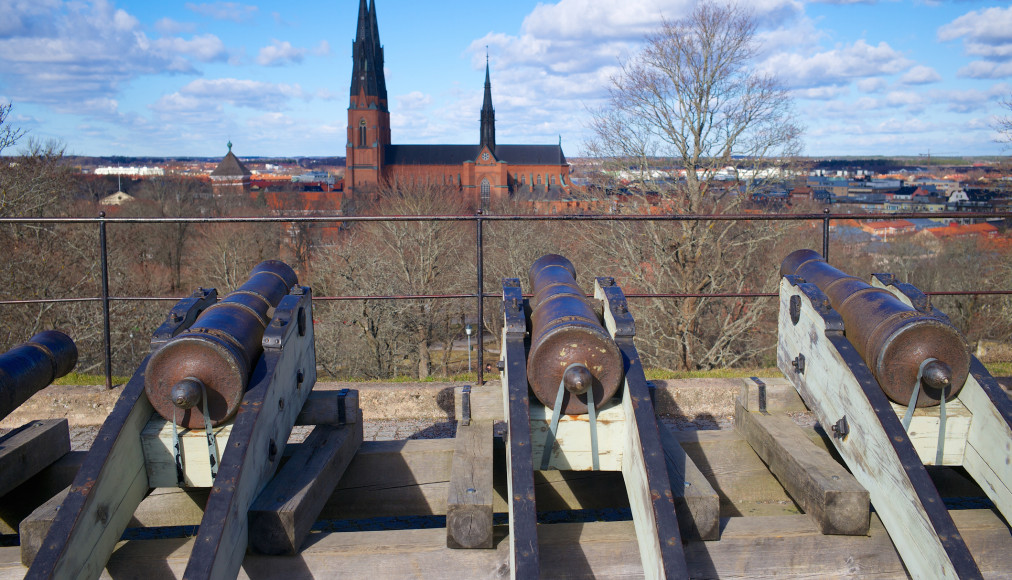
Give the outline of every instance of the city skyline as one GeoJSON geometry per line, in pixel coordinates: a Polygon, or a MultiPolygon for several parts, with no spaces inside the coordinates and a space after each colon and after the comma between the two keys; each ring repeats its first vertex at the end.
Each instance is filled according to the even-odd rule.
{"type": "MultiPolygon", "coordinates": [[[[349,77],[358,1],[150,3],[133,0],[81,2],[1,0],[6,21],[0,23],[0,102],[14,102],[12,121],[40,139],[61,138],[69,153],[82,155],[209,156],[222,155],[231,139],[239,156],[344,156],[349,77]]],[[[778,74],[794,94],[799,118],[806,127],[804,155],[999,155],[1007,152],[990,127],[996,115],[1011,114],[1000,105],[1012,92],[1012,7],[975,0],[762,0],[754,3],[764,47],[757,68],[778,74]]],[[[562,143],[569,157],[583,154],[590,110],[603,104],[609,79],[663,18],[677,20],[692,7],[694,0],[636,0],[618,4],[597,0],[523,1],[485,5],[480,12],[457,0],[430,3],[376,0],[389,94],[393,140],[398,143],[477,143],[486,53],[490,63],[499,143],[562,143]]]]}

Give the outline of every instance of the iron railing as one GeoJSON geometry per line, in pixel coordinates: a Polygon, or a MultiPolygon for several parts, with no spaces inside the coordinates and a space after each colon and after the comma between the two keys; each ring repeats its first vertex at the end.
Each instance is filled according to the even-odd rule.
{"type": "MultiPolygon", "coordinates": [[[[0,218],[0,224],[96,224],[98,228],[101,276],[101,295],[96,297],[18,300],[0,300],[0,305],[88,302],[102,302],[104,369],[107,388],[112,388],[112,358],[110,316],[110,304],[114,301],[179,301],[181,297],[129,296],[109,296],[107,224],[251,223],[329,224],[363,222],[474,222],[476,234],[476,292],[463,294],[371,295],[367,296],[320,296],[313,299],[322,301],[451,299],[476,299],[478,322],[484,321],[484,299],[499,296],[484,291],[484,224],[488,222],[513,221],[628,221],[672,222],[689,221],[807,221],[821,223],[822,253],[828,262],[830,254],[830,225],[832,220],[874,221],[927,218],[980,219],[1012,219],[1012,212],[931,212],[834,214],[827,208],[821,213],[799,214],[703,214],[625,215],[621,214],[563,215],[492,215],[479,211],[473,215],[423,215],[355,216],[326,215],[306,216],[196,217],[107,217],[104,211],[96,217],[56,217],[0,218]]],[[[750,292],[745,293],[627,293],[627,298],[742,298],[755,299],[777,297],[777,293],[750,292]]],[[[939,291],[925,292],[931,296],[994,295],[1012,295],[1012,290],[974,290],[970,291],[939,291]]],[[[484,384],[483,323],[477,324],[477,363],[479,384],[484,384]]]]}

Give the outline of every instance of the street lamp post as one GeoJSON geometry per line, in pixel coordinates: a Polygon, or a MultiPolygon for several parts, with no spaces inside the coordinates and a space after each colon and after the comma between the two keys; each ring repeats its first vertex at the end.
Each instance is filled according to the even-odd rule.
{"type": "Polygon", "coordinates": [[[469,374],[472,370],[471,345],[471,336],[473,329],[471,324],[467,324],[465,327],[465,332],[467,336],[468,342],[468,370],[469,374]]]}

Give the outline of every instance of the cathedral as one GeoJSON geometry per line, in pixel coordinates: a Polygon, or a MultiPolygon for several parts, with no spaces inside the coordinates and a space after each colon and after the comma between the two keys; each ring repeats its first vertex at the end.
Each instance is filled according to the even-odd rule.
{"type": "Polygon", "coordinates": [[[476,207],[487,209],[491,203],[512,197],[551,199],[559,197],[570,190],[569,167],[560,145],[531,145],[497,144],[489,69],[486,63],[483,106],[481,110],[478,143],[470,145],[392,145],[391,140],[390,117],[384,71],[384,56],[379,37],[375,0],[360,0],[356,38],[353,45],[353,63],[348,114],[348,133],[345,182],[346,194],[374,190],[385,185],[426,183],[449,187],[457,190],[476,207]]]}

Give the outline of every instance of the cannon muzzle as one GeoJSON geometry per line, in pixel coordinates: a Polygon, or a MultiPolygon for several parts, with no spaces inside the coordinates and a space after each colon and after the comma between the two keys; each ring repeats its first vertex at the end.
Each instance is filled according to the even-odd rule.
{"type": "Polygon", "coordinates": [[[563,256],[548,253],[534,262],[529,271],[529,280],[533,292],[531,322],[531,344],[528,356],[527,373],[530,386],[537,398],[549,408],[553,408],[561,382],[566,388],[562,405],[563,413],[573,415],[587,413],[587,396],[592,393],[596,408],[615,395],[620,386],[624,374],[621,352],[601,324],[598,316],[575,279],[575,270],[571,262],[563,256]]]}
{"type": "Polygon", "coordinates": [[[248,280],[239,288],[226,296],[222,301],[207,308],[187,331],[170,340],[152,355],[146,369],[145,390],[153,406],[165,419],[189,428],[203,427],[203,410],[205,406],[212,425],[217,425],[231,418],[237,411],[248,384],[249,377],[261,354],[263,334],[281,300],[298,281],[294,270],[282,261],[269,260],[255,266],[248,280]]]}

